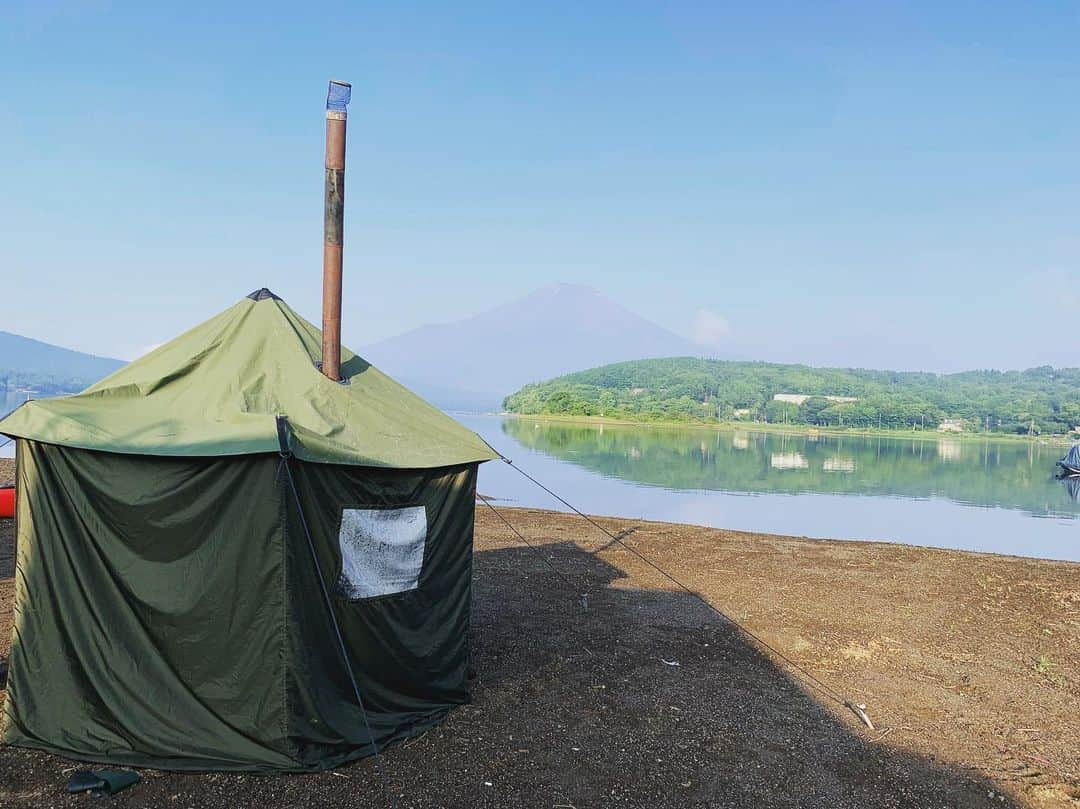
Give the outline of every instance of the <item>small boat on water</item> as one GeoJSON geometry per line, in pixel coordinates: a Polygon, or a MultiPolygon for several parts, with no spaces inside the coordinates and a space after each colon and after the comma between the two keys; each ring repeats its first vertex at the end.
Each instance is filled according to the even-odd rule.
{"type": "Polygon", "coordinates": [[[1080,475],[1080,442],[1072,445],[1065,457],[1056,463],[1062,468],[1064,475],[1080,475]]]}
{"type": "Polygon", "coordinates": [[[15,502],[15,486],[0,486],[0,518],[9,518],[14,516],[15,502]]]}

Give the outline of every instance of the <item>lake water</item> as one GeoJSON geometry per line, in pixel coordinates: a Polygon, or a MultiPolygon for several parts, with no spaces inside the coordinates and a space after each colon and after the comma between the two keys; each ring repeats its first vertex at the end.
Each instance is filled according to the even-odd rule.
{"type": "MultiPolygon", "coordinates": [[[[1063,447],[1029,442],[960,440],[943,436],[930,439],[785,436],[758,432],[637,426],[587,425],[455,413],[457,419],[480,434],[501,453],[588,513],[818,538],[883,540],[921,545],[1080,561],[1080,482],[1054,479],[1054,462],[1065,454],[1063,447]]],[[[480,491],[506,504],[561,509],[561,505],[504,464],[493,461],[480,469],[480,491]]],[[[21,403],[26,395],[0,396],[0,415],[21,403]]],[[[0,456],[12,457],[15,445],[0,448],[0,456]]]]}
{"type": "MultiPolygon", "coordinates": [[[[777,435],[762,432],[637,426],[588,425],[488,416],[456,415],[503,454],[588,513],[687,523],[724,528],[820,538],[881,540],[920,545],[1080,561],[1080,484],[1054,479],[1054,462],[1065,454],[1064,448],[1035,442],[964,440],[942,436],[929,439],[777,435]]],[[[482,466],[479,491],[509,504],[561,509],[558,503],[501,462],[482,466]]]]}
{"type": "MultiPolygon", "coordinates": [[[[0,417],[2,417],[26,400],[26,394],[4,391],[0,391],[0,417]]],[[[0,458],[8,457],[6,458],[14,457],[14,444],[8,444],[5,446],[0,447],[0,458]]],[[[0,436],[0,444],[4,444],[7,439],[0,436]]]]}

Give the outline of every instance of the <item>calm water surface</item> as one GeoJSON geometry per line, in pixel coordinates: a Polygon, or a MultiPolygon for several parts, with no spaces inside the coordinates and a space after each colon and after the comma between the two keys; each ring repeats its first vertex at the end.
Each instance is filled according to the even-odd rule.
{"type": "MultiPolygon", "coordinates": [[[[454,414],[506,456],[587,512],[798,536],[844,539],[873,539],[921,545],[1080,561],[1080,482],[1054,479],[1054,462],[1065,454],[1062,447],[1028,442],[962,441],[946,437],[932,439],[787,436],[746,431],[586,425],[454,414]]],[[[481,467],[480,492],[509,504],[560,509],[561,505],[500,462],[481,467]]],[[[26,395],[0,396],[0,415],[21,403],[26,395]]],[[[0,456],[12,457],[14,445],[0,449],[0,456]]]]}
{"type": "MultiPolygon", "coordinates": [[[[1063,447],[1029,442],[934,439],[789,436],[743,431],[573,424],[487,416],[455,415],[506,456],[587,512],[790,535],[844,539],[873,539],[921,545],[1080,561],[1080,484],[1053,478],[1054,462],[1065,454],[1063,447]]],[[[559,504],[503,464],[493,463],[481,467],[480,492],[516,505],[560,508],[559,504]]]]}
{"type": "MultiPolygon", "coordinates": [[[[26,400],[26,393],[15,393],[4,391],[0,391],[0,418],[1,418],[26,400]]],[[[7,458],[14,457],[14,444],[8,444],[0,449],[0,458],[7,458]]],[[[0,445],[9,439],[0,436],[0,445]]]]}

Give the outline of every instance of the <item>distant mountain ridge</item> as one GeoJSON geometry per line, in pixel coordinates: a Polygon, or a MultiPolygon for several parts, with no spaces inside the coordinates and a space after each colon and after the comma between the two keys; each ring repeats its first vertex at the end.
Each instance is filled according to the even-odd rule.
{"type": "Polygon", "coordinates": [[[87,386],[106,376],[125,364],[120,360],[102,357],[64,348],[41,341],[0,330],[0,388],[28,387],[45,392],[56,393],[71,392],[87,386]]]}
{"type": "MultiPolygon", "coordinates": [[[[573,284],[558,284],[542,288],[518,299],[458,321],[422,326],[362,348],[360,354],[394,378],[444,409],[498,410],[506,396],[523,385],[587,367],[636,358],[703,354],[707,349],[632,312],[592,288],[573,284]]],[[[40,393],[68,393],[78,391],[122,367],[122,361],[76,351],[0,330],[0,390],[28,387],[40,393]]]]}
{"type": "Polygon", "coordinates": [[[365,347],[359,353],[383,370],[446,409],[498,409],[504,397],[524,385],[583,368],[645,357],[704,354],[706,349],[630,311],[592,288],[568,283],[541,288],[527,296],[456,322],[423,326],[365,347]]]}

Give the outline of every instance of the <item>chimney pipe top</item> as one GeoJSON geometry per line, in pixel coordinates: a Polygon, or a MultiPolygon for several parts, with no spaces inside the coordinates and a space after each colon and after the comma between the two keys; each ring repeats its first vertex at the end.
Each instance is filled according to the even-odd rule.
{"type": "Polygon", "coordinates": [[[329,118],[331,113],[336,113],[335,117],[344,117],[347,112],[347,106],[351,99],[351,83],[335,80],[330,80],[328,90],[326,105],[327,112],[329,118]]]}

